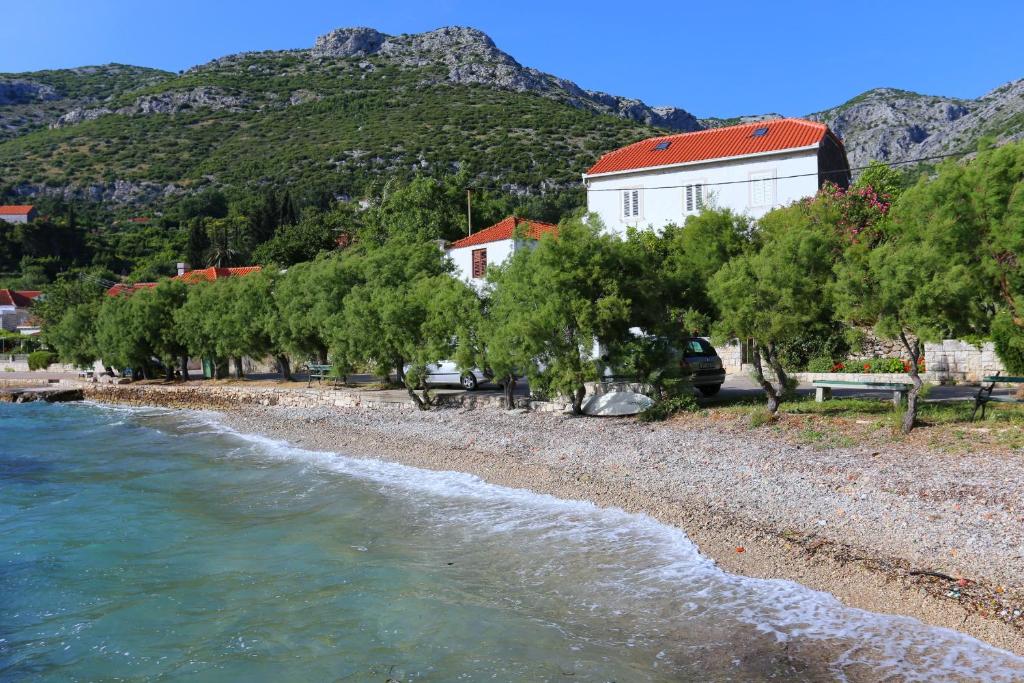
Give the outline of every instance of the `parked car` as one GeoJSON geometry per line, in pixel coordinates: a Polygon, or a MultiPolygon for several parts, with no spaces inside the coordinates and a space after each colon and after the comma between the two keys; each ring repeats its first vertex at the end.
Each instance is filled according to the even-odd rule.
{"type": "Polygon", "coordinates": [[[717,394],[725,380],[725,372],[721,359],[712,345],[705,338],[693,337],[683,341],[679,362],[681,370],[685,373],[689,373],[689,380],[704,396],[708,397],[717,394]]]}
{"type": "MultiPolygon", "coordinates": [[[[450,385],[459,385],[467,391],[474,391],[479,385],[491,381],[491,374],[476,367],[465,373],[460,371],[454,360],[443,360],[427,365],[425,381],[427,385],[435,386],[450,385]]],[[[410,365],[406,365],[403,371],[408,372],[410,365]]]]}

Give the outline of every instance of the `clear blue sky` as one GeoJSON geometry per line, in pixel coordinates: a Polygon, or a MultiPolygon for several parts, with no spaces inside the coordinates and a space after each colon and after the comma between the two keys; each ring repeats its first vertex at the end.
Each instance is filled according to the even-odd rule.
{"type": "Polygon", "coordinates": [[[342,26],[370,26],[390,34],[418,32],[446,25],[469,25],[483,30],[521,63],[576,81],[583,87],[641,99],[652,105],[673,104],[702,116],[773,112],[796,116],[832,106],[872,87],[888,86],[941,95],[975,97],[1003,83],[1024,77],[1024,4],[1018,0],[959,2],[946,1],[777,2],[605,2],[572,3],[517,1],[291,0],[139,0],[34,0],[27,2],[4,1],[2,23],[19,29],[6,31],[0,49],[0,73],[116,62],[178,70],[238,51],[308,47],[318,35],[342,26]]]}

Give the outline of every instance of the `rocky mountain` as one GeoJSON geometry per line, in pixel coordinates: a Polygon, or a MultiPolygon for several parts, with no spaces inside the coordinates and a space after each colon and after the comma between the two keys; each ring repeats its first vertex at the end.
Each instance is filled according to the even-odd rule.
{"type": "MultiPolygon", "coordinates": [[[[0,75],[0,193],[24,197],[43,195],[117,203],[148,204],[213,185],[237,193],[276,183],[355,197],[384,176],[467,170],[474,182],[519,193],[540,189],[579,191],[579,174],[606,150],[664,131],[687,131],[777,117],[773,114],[699,120],[682,108],[650,106],[638,100],[584,89],[573,82],[521,65],[479,30],[449,26],[428,33],[393,36],[368,28],[343,28],[319,37],[309,49],[241,53],[220,58],[178,74],[122,65],[0,75]]],[[[1004,142],[1024,136],[1024,81],[1017,81],[975,100],[941,98],[890,89],[877,89],[810,117],[827,122],[844,140],[854,167],[876,158],[895,162],[973,148],[983,134],[1004,142]]]]}
{"type": "Polygon", "coordinates": [[[973,151],[982,136],[992,137],[998,143],[1024,139],[1024,78],[997,88],[975,100],[929,96],[901,90],[881,88],[866,92],[837,107],[810,115],[809,118],[825,122],[843,139],[852,166],[862,166],[874,159],[899,162],[951,153],[973,151]]]}

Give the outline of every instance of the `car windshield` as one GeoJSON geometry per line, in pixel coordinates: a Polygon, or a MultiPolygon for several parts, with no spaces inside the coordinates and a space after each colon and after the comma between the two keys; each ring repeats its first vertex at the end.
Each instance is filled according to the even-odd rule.
{"type": "Polygon", "coordinates": [[[698,338],[694,338],[685,341],[683,345],[683,353],[685,357],[704,356],[712,356],[717,354],[712,346],[705,340],[698,338]]]}

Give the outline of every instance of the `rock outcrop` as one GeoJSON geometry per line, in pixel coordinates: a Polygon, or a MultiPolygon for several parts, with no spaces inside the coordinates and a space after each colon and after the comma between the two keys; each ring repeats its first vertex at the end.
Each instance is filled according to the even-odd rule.
{"type": "MultiPolygon", "coordinates": [[[[319,37],[308,54],[316,60],[329,60],[377,57],[403,68],[444,67],[436,78],[427,79],[423,85],[444,82],[462,85],[478,85],[517,92],[533,92],[581,108],[622,117],[650,125],[681,131],[699,130],[701,126],[692,114],[676,107],[652,107],[638,100],[585,90],[573,82],[522,65],[497,47],[491,38],[477,29],[466,27],[446,27],[419,34],[391,36],[369,28],[342,28],[319,37]]],[[[364,68],[373,69],[372,64],[366,63],[364,68]]]]}
{"type": "Polygon", "coordinates": [[[28,104],[35,102],[42,102],[60,99],[61,96],[53,86],[24,79],[8,79],[0,78],[0,105],[28,104]]]}
{"type": "Polygon", "coordinates": [[[203,86],[186,90],[175,90],[154,94],[149,94],[138,97],[132,105],[113,109],[108,107],[84,108],[76,108],[59,117],[50,127],[61,128],[112,114],[132,116],[139,115],[166,114],[176,114],[182,111],[200,108],[215,111],[220,110],[241,111],[252,105],[249,97],[228,94],[215,87],[203,86]]]}
{"type": "Polygon", "coordinates": [[[981,137],[992,136],[998,143],[1024,138],[1024,79],[1002,86],[975,100],[928,96],[901,90],[886,88],[871,90],[835,108],[813,114],[808,117],[827,123],[844,141],[851,165],[862,166],[874,159],[895,162],[901,162],[945,154],[972,151],[981,137]]]}

